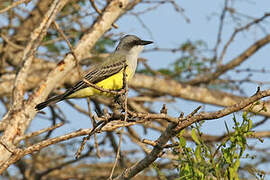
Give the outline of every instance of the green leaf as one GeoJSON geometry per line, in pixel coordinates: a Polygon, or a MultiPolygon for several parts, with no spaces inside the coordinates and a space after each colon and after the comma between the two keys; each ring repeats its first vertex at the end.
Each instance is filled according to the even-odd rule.
{"type": "Polygon", "coordinates": [[[185,129],[184,129],[180,131],[178,135],[178,137],[184,136],[182,135],[185,133],[185,129]]]}
{"type": "Polygon", "coordinates": [[[240,161],[239,158],[235,161],[234,165],[234,169],[236,173],[240,165],[240,161]]]}
{"type": "Polygon", "coordinates": [[[247,114],[248,114],[245,110],[242,115],[243,120],[244,119],[247,119],[247,114]]]}
{"type": "Polygon", "coordinates": [[[201,153],[201,147],[199,146],[197,146],[195,150],[195,156],[198,161],[201,162],[202,158],[201,153]]]}
{"type": "Polygon", "coordinates": [[[248,128],[249,130],[252,129],[252,120],[250,118],[248,121],[248,128]]]}
{"type": "Polygon", "coordinates": [[[224,149],[223,152],[223,156],[225,160],[228,164],[231,164],[231,155],[228,149],[224,149]]]}
{"type": "Polygon", "coordinates": [[[196,130],[194,127],[192,130],[192,134],[191,135],[192,139],[197,143],[195,144],[201,144],[196,134],[196,130]]]}
{"type": "Polygon", "coordinates": [[[186,146],[186,141],[184,137],[179,137],[179,143],[182,148],[186,146]]]}

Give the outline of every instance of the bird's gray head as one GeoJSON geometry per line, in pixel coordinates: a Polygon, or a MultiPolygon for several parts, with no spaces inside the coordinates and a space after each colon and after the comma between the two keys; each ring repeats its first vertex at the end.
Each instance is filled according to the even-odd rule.
{"type": "Polygon", "coordinates": [[[145,44],[146,45],[153,43],[152,41],[148,41],[142,40],[136,36],[134,35],[127,35],[122,38],[121,39],[116,49],[116,51],[131,51],[131,50],[136,48],[137,49],[143,50],[141,49],[143,48],[145,44]]]}

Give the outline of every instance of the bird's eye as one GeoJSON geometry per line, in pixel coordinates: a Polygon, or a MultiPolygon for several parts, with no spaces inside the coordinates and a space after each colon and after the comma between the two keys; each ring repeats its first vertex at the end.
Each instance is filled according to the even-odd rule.
{"type": "Polygon", "coordinates": [[[130,47],[132,47],[139,44],[138,43],[137,41],[132,41],[128,43],[130,47]]]}
{"type": "Polygon", "coordinates": [[[140,41],[136,40],[132,43],[135,45],[140,45],[140,41]]]}

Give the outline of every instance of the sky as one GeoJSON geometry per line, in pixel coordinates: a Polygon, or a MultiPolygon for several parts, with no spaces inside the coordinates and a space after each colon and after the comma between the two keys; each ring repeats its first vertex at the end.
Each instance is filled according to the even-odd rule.
{"type": "MultiPolygon", "coordinates": [[[[178,4],[185,10],[184,15],[190,19],[188,23],[183,16],[175,11],[172,5],[169,4],[160,6],[158,9],[145,14],[140,17],[148,28],[144,28],[136,18],[132,15],[123,16],[116,23],[120,29],[113,29],[112,32],[117,33],[134,34],[145,40],[152,40],[155,44],[146,48],[160,47],[169,48],[179,45],[188,40],[203,40],[207,43],[209,48],[213,48],[216,42],[220,13],[224,4],[223,0],[196,0],[177,0],[178,4]]],[[[225,56],[225,62],[236,56],[254,42],[265,35],[262,31],[253,28],[247,33],[240,34],[232,45],[228,50],[227,56],[225,56]]],[[[61,135],[81,128],[90,127],[91,123],[88,117],[80,114],[72,109],[64,102],[60,102],[59,106],[63,107],[68,114],[67,119],[71,122],[57,130],[54,135],[61,135]]],[[[269,11],[269,0],[233,0],[235,8],[244,14],[252,15],[252,17],[261,17],[265,12],[269,11]]],[[[148,60],[148,64],[154,69],[167,67],[180,55],[176,53],[160,52],[147,52],[140,55],[148,60]]],[[[270,67],[269,55],[270,45],[262,49],[243,64],[242,68],[250,67],[260,69],[270,67]]],[[[222,134],[225,132],[224,120],[231,126],[232,124],[232,116],[228,116],[219,120],[212,121],[205,123],[202,129],[205,133],[210,132],[216,134],[222,134]]],[[[174,104],[169,106],[169,115],[178,116],[180,112],[188,113],[194,110],[199,105],[196,103],[180,99],[174,104]]],[[[49,121],[36,118],[33,122],[29,131],[37,130],[49,126],[49,121]]],[[[230,20],[228,20],[224,29],[224,33],[222,37],[222,43],[226,42],[234,30],[230,20]]],[[[247,95],[252,95],[256,90],[256,85],[245,84],[247,95]]],[[[207,104],[204,108],[205,111],[213,111],[218,108],[207,104]]],[[[265,74],[256,74],[256,80],[266,80],[265,74]]],[[[145,5],[139,5],[135,8],[135,12],[140,12],[145,9],[145,5]]],[[[75,102],[86,107],[86,100],[72,100],[75,102]]],[[[159,137],[154,131],[148,138],[153,140],[159,137]]],[[[159,110],[163,103],[157,103],[153,106],[159,110]]],[[[235,76],[235,73],[230,72],[230,75],[235,76]]],[[[47,107],[44,112],[49,112],[47,107]]],[[[263,126],[258,129],[263,131],[263,126]]],[[[266,125],[269,127],[269,123],[266,125]]]]}

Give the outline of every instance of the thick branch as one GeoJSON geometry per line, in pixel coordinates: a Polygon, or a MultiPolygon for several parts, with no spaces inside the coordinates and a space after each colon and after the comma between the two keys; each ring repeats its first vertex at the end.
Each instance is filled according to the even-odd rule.
{"type": "Polygon", "coordinates": [[[50,9],[39,26],[39,27],[35,29],[33,33],[31,35],[31,39],[30,41],[24,50],[21,61],[22,63],[22,67],[18,73],[17,75],[14,83],[12,107],[16,110],[20,108],[21,108],[23,102],[25,89],[24,88],[24,84],[26,80],[28,74],[37,49],[47,32],[47,30],[55,18],[57,14],[64,6],[68,1],[59,1],[55,0],[50,9]]]}
{"type": "MultiPolygon", "coordinates": [[[[36,114],[34,107],[37,103],[44,100],[51,91],[64,77],[75,65],[75,62],[72,55],[68,55],[64,60],[59,63],[56,69],[49,74],[45,82],[41,84],[39,89],[32,95],[24,105],[24,107],[18,111],[14,112],[11,112],[4,117],[3,121],[8,122],[9,123],[1,139],[2,143],[7,144],[11,146],[19,141],[16,140],[17,137],[22,135],[30,122],[36,114]]],[[[110,28],[112,23],[122,14],[129,1],[127,0],[115,0],[110,2],[104,10],[104,12],[93,25],[88,33],[84,35],[76,47],[74,51],[78,59],[82,59],[84,55],[88,53],[98,39],[110,28]]],[[[7,161],[11,154],[5,146],[1,144],[0,149],[1,158],[0,156],[0,164],[7,161]]]]}
{"type": "MultiPolygon", "coordinates": [[[[143,88],[155,91],[162,94],[171,96],[178,97],[188,100],[197,101],[203,103],[211,104],[221,106],[230,106],[237,103],[247,98],[245,97],[237,96],[232,94],[216,90],[212,90],[207,88],[201,87],[192,86],[180,83],[176,81],[172,80],[162,79],[157,77],[153,77],[139,74],[136,74],[134,79],[130,83],[130,87],[135,88],[143,88]]],[[[265,102],[261,102],[261,103],[257,105],[249,111],[265,116],[270,117],[270,103],[265,102]],[[264,107],[267,111],[261,111],[264,107]]]]}

